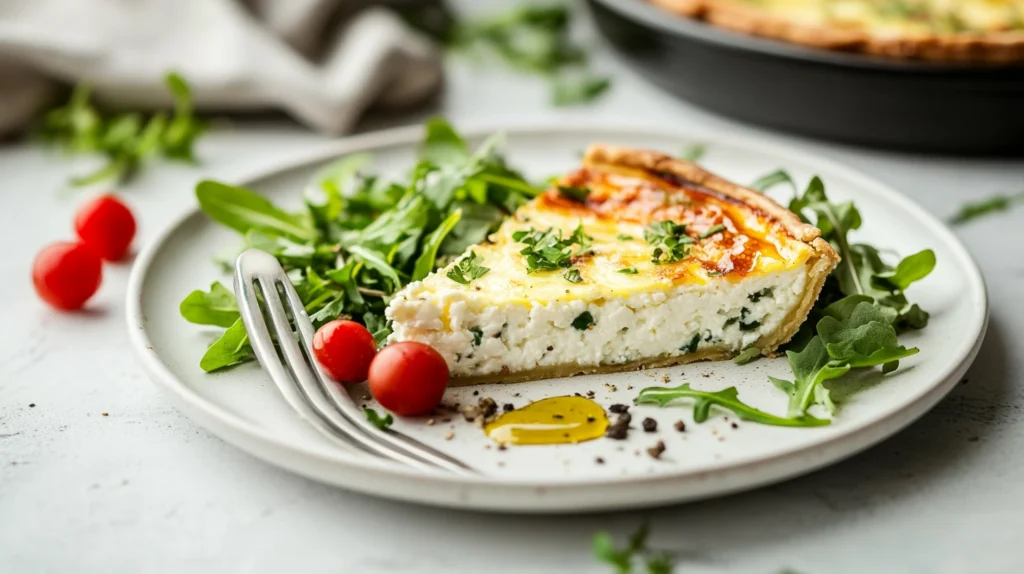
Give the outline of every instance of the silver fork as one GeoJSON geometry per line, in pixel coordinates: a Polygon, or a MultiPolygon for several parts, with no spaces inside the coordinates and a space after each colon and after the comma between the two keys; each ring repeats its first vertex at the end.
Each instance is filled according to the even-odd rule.
{"type": "Polygon", "coordinates": [[[443,470],[464,475],[477,474],[472,468],[452,457],[392,429],[379,429],[367,420],[343,386],[330,381],[312,355],[313,328],[301,300],[276,258],[261,250],[247,249],[236,260],[234,289],[249,340],[260,363],[267,371],[290,406],[305,420],[339,446],[348,450],[355,449],[413,467],[430,470],[443,470]],[[261,301],[261,297],[269,319],[269,327],[261,301]]]}

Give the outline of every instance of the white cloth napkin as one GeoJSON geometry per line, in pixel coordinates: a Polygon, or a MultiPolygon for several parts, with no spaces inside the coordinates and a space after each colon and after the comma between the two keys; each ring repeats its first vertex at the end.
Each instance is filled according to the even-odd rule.
{"type": "Polygon", "coordinates": [[[389,10],[372,2],[353,0],[0,0],[0,136],[25,127],[51,99],[58,84],[88,81],[98,102],[143,110],[172,104],[162,78],[173,69],[192,85],[196,108],[221,111],[281,109],[315,130],[331,133],[346,132],[370,105],[409,105],[432,94],[442,81],[442,68],[437,48],[389,10]]]}

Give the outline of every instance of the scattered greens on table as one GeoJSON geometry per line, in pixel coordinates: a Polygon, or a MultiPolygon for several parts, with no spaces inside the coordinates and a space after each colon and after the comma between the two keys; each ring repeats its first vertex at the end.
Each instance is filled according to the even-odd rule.
{"type": "Polygon", "coordinates": [[[704,156],[707,150],[706,145],[697,143],[684,148],[680,155],[680,159],[696,163],[704,156]]]}
{"type": "MultiPolygon", "coordinates": [[[[814,176],[802,194],[796,192],[788,208],[809,223],[810,213],[825,238],[843,259],[827,279],[817,302],[797,334],[787,346],[786,354],[793,377],[788,380],[769,377],[772,383],[789,397],[788,417],[781,417],[760,411],[741,402],[735,387],[713,392],[695,390],[687,384],[674,388],[645,388],[638,394],[637,403],[664,406],[678,399],[694,400],[694,418],[697,423],[707,420],[711,406],[725,408],[744,420],[779,426],[819,426],[831,422],[807,414],[811,406],[820,405],[833,415],[836,408],[824,383],[853,371],[881,367],[883,373],[894,372],[902,359],[917,353],[918,349],[905,347],[898,342],[900,332],[926,327],[929,314],[906,298],[905,291],[913,283],[927,276],[935,266],[935,253],[929,249],[907,256],[894,267],[884,262],[877,247],[849,242],[848,233],[859,228],[862,222],[860,214],[852,202],[831,203],[826,195],[822,181],[814,176]]],[[[765,175],[751,186],[761,191],[780,184],[787,184],[797,191],[796,183],[782,170],[765,175]]]]}
{"type": "Polygon", "coordinates": [[[949,223],[953,225],[960,225],[976,219],[997,213],[1009,211],[1016,204],[1024,204],[1024,192],[1010,195],[996,195],[980,201],[964,204],[956,214],[950,218],[949,223]]]}
{"type": "MultiPolygon", "coordinates": [[[[649,533],[649,525],[645,524],[632,534],[626,547],[622,548],[617,548],[610,534],[605,531],[599,531],[594,534],[592,541],[592,552],[597,560],[612,567],[615,574],[673,574],[676,570],[675,558],[670,552],[650,550],[647,545],[647,540],[649,533]]],[[[787,568],[776,572],[778,574],[799,574],[794,570],[787,568]]]]}
{"type": "Polygon", "coordinates": [[[137,112],[126,112],[113,115],[103,115],[90,101],[91,88],[85,83],[75,87],[67,104],[45,113],[39,131],[39,137],[45,142],[56,145],[71,153],[93,153],[103,155],[107,162],[94,172],[73,178],[70,183],[76,187],[108,181],[123,183],[137,173],[143,162],[157,155],[171,160],[194,163],[193,144],[205,129],[205,124],[193,115],[190,87],[182,77],[172,72],[167,74],[165,82],[174,100],[174,113],[158,112],[146,117],[137,112]]]}
{"type": "MultiPolygon", "coordinates": [[[[421,279],[487,237],[508,216],[540,191],[507,165],[497,149],[501,136],[493,136],[472,153],[463,139],[442,119],[428,121],[418,161],[403,182],[392,182],[360,172],[370,159],[365,155],[346,156],[317,174],[305,193],[305,209],[296,213],[285,211],[248,189],[214,181],[200,181],[195,190],[202,211],[215,221],[240,233],[244,246],[260,248],[274,255],[282,264],[302,300],[315,327],[341,316],[365,324],[379,344],[391,333],[383,313],[391,295],[409,282],[421,279]]],[[[217,282],[207,291],[194,291],[181,303],[180,312],[189,322],[228,329],[210,347],[199,364],[207,372],[254,360],[232,293],[217,282]]],[[[469,255],[460,264],[454,281],[470,281],[488,272],[469,255]]]]}
{"type": "Polygon", "coordinates": [[[647,540],[649,533],[649,526],[644,523],[630,538],[628,544],[625,548],[616,548],[610,534],[605,531],[599,531],[593,536],[592,546],[593,552],[596,559],[613,567],[616,574],[630,574],[635,572],[634,568],[638,563],[642,565],[646,574],[671,574],[674,570],[674,563],[672,555],[666,552],[654,551],[647,547],[647,540]]]}
{"type": "Polygon", "coordinates": [[[447,43],[450,48],[468,54],[478,55],[483,53],[497,56],[514,68],[546,77],[551,82],[551,102],[557,106],[567,106],[589,102],[599,97],[610,87],[610,79],[595,74],[588,68],[586,52],[572,41],[570,32],[571,10],[569,6],[557,4],[526,4],[492,17],[456,20],[448,34],[447,43]]]}

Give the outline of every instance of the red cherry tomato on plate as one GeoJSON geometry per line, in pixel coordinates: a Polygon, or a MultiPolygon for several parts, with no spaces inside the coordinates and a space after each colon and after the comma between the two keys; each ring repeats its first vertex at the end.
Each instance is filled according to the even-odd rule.
{"type": "Polygon", "coordinates": [[[449,380],[449,370],[443,357],[430,346],[416,342],[398,342],[390,345],[381,350],[370,365],[368,380],[370,393],[384,408],[399,415],[410,416],[426,414],[430,412],[440,403],[449,380]]]}
{"type": "Polygon", "coordinates": [[[356,322],[344,320],[335,320],[321,326],[315,333],[312,345],[315,357],[328,375],[336,381],[348,383],[356,383],[366,380],[370,364],[377,352],[373,337],[366,328],[356,322]]]}
{"type": "Polygon", "coordinates": [[[76,233],[86,245],[104,260],[115,261],[122,259],[127,253],[136,232],[135,218],[129,208],[117,198],[108,194],[96,198],[82,205],[77,212],[74,221],[76,233]]]}
{"type": "Polygon", "coordinates": [[[87,300],[98,290],[102,277],[102,262],[98,255],[81,243],[59,242],[45,247],[37,256],[33,264],[32,273],[33,284],[40,298],[52,306],[62,310],[74,310],[82,307],[87,300]]]}

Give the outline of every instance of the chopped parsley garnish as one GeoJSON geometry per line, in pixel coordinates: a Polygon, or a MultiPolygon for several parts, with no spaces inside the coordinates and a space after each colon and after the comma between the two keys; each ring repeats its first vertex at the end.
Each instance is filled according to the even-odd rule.
{"type": "Polygon", "coordinates": [[[545,231],[531,229],[513,232],[513,240],[527,246],[519,252],[526,260],[528,272],[547,271],[563,268],[568,268],[572,266],[572,257],[582,255],[588,251],[592,239],[583,232],[581,223],[569,237],[563,237],[562,229],[550,228],[545,231]]]}
{"type": "Polygon", "coordinates": [[[473,339],[471,344],[475,347],[480,345],[482,341],[483,336],[483,332],[481,328],[477,326],[473,326],[468,330],[471,334],[473,339]]]}
{"type": "Polygon", "coordinates": [[[631,236],[626,234],[619,234],[615,237],[619,240],[627,241],[632,240],[635,238],[631,236]]]}
{"type": "Polygon", "coordinates": [[[572,283],[581,283],[583,280],[580,273],[578,269],[574,268],[570,268],[562,275],[566,280],[572,283]]]}
{"type": "Polygon", "coordinates": [[[775,288],[774,286],[764,288],[748,296],[748,299],[752,302],[756,303],[760,301],[763,297],[769,297],[773,295],[775,288]]]}
{"type": "Polygon", "coordinates": [[[473,250],[470,254],[459,261],[446,275],[450,279],[460,284],[467,285],[473,280],[477,279],[488,273],[490,269],[479,264],[478,257],[473,250]]]}
{"type": "Polygon", "coordinates": [[[584,311],[577,316],[571,323],[574,328],[581,331],[585,330],[595,324],[593,317],[589,311],[584,311]]]}
{"type": "Polygon", "coordinates": [[[629,268],[624,268],[620,269],[616,272],[626,274],[637,274],[637,269],[634,267],[627,267],[629,268]]]}
{"type": "Polygon", "coordinates": [[[694,240],[685,233],[687,225],[677,224],[671,221],[661,221],[651,224],[644,232],[644,238],[652,248],[652,262],[656,264],[670,263],[679,261],[688,256],[694,240]]]}
{"type": "Polygon", "coordinates": [[[582,203],[586,201],[591,191],[588,187],[572,186],[562,186],[560,185],[556,187],[561,195],[574,201],[582,203]]]}
{"type": "Polygon", "coordinates": [[[389,413],[382,417],[374,409],[364,408],[364,413],[368,421],[374,426],[380,430],[387,430],[394,422],[393,416],[389,413]]]}
{"type": "Polygon", "coordinates": [[[726,226],[722,224],[718,224],[701,233],[699,238],[704,239],[722,231],[726,230],[726,226]]]}

